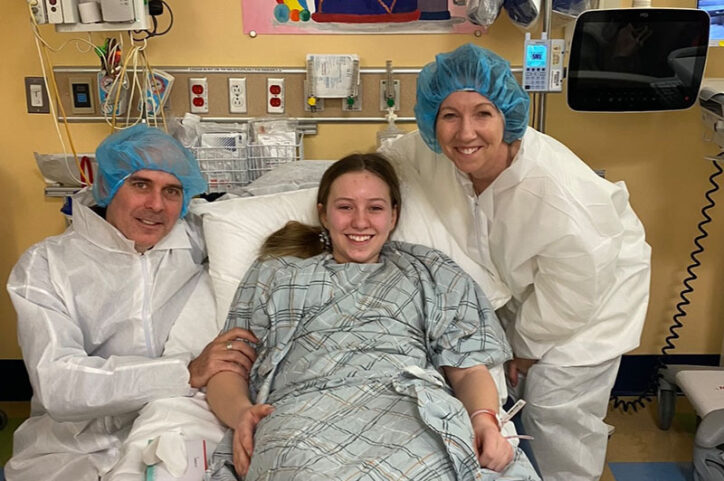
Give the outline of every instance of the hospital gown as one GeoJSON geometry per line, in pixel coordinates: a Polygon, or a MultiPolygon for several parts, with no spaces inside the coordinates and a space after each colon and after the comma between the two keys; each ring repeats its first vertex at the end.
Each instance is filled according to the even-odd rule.
{"type": "MultiPolygon", "coordinates": [[[[520,451],[503,475],[480,467],[474,451],[472,427],[463,404],[455,398],[438,370],[443,366],[497,365],[510,358],[511,352],[495,314],[480,289],[458,266],[440,252],[422,246],[390,241],[383,249],[379,264],[336,263],[329,253],[303,260],[289,257],[254,263],[238,290],[225,327],[251,328],[259,338],[258,357],[250,376],[250,391],[255,402],[272,404],[276,409],[257,426],[253,456],[246,481],[267,480],[365,479],[370,480],[446,480],[539,479],[520,451]]],[[[234,480],[229,431],[213,456],[210,480],[234,480]]]]}

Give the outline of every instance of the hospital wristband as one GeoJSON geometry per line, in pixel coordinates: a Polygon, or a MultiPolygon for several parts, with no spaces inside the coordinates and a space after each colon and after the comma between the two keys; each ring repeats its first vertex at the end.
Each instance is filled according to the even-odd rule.
{"type": "Polygon", "coordinates": [[[488,409],[479,409],[470,414],[470,418],[471,422],[475,417],[479,415],[484,414],[491,416],[495,421],[500,432],[501,428],[501,424],[498,415],[495,411],[488,409]]]}

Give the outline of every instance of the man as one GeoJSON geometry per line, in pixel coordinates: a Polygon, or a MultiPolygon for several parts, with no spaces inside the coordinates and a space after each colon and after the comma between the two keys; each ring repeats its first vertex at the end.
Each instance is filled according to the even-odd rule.
{"type": "Polygon", "coordinates": [[[139,125],[109,136],[97,149],[98,175],[92,190],[96,205],[92,207],[87,189],[73,197],[72,225],[65,233],[45,239],[24,253],[10,275],[7,288],[18,315],[19,342],[33,389],[30,418],[14,433],[14,454],[4,470],[8,481],[96,480],[114,465],[121,445],[139,408],[153,399],[191,395],[217,372],[227,370],[246,375],[256,354],[242,339],[256,341],[252,334],[243,330],[228,331],[205,345],[208,339],[200,339],[198,346],[188,346],[188,352],[163,353],[165,343],[174,323],[190,319],[201,324],[215,322],[215,308],[208,275],[203,264],[206,254],[197,219],[184,219],[190,199],[207,188],[192,154],[171,137],[157,129],[139,125]]]}

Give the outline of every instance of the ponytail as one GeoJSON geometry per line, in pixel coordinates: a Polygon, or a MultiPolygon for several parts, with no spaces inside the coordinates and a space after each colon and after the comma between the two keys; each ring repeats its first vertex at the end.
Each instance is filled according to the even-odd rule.
{"type": "Polygon", "coordinates": [[[325,245],[320,239],[320,235],[322,231],[322,226],[312,226],[294,221],[290,221],[286,225],[269,236],[265,241],[261,248],[259,257],[262,259],[290,256],[306,259],[317,255],[327,250],[325,245]]]}

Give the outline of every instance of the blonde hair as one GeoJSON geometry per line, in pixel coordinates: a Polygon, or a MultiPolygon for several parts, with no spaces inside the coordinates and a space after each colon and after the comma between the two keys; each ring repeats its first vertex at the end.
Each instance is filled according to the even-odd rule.
{"type": "MultiPolygon", "coordinates": [[[[317,197],[317,203],[326,207],[332,184],[339,177],[347,173],[367,171],[375,175],[385,182],[389,188],[392,208],[397,210],[398,218],[400,213],[401,205],[401,196],[399,180],[393,167],[385,157],[376,153],[354,154],[345,157],[332,164],[325,172],[320,182],[317,197]]],[[[290,256],[306,259],[322,253],[327,249],[327,245],[324,241],[322,234],[324,230],[322,226],[313,226],[290,220],[286,225],[269,236],[265,241],[260,250],[260,259],[277,257],[290,256]]]]}
{"type": "Polygon", "coordinates": [[[298,257],[304,259],[318,255],[326,250],[326,246],[320,237],[322,230],[322,226],[313,226],[294,221],[290,221],[283,227],[270,235],[265,241],[260,250],[260,258],[264,259],[268,258],[288,256],[298,257]]]}

